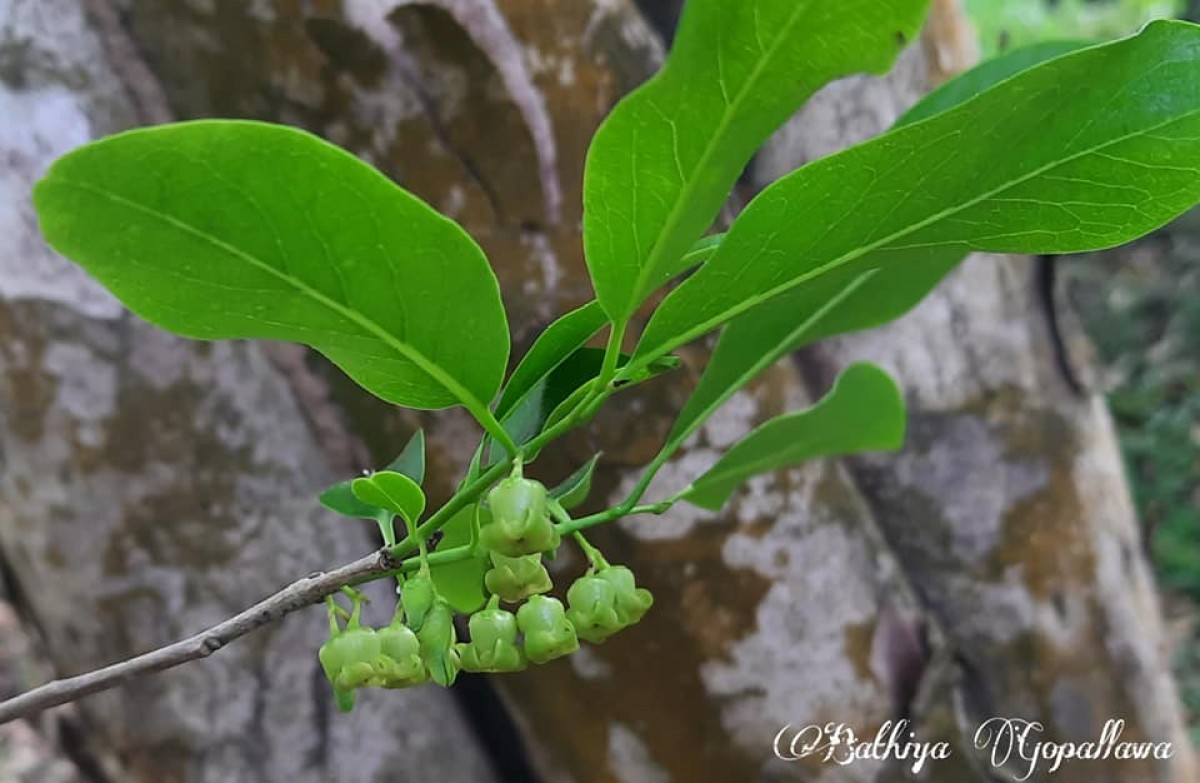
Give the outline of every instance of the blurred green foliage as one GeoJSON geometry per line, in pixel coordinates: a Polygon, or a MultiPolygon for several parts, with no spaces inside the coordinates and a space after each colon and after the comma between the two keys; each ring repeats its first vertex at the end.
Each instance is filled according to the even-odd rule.
{"type": "Polygon", "coordinates": [[[966,0],[967,9],[979,34],[983,57],[990,57],[1005,51],[1039,41],[1059,39],[1109,39],[1132,33],[1152,19],[1179,16],[1184,12],[1186,4],[1183,0],[966,0]]]}

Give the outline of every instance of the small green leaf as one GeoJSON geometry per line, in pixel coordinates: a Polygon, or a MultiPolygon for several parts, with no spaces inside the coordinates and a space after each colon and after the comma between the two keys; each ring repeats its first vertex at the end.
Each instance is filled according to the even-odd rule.
{"type": "MultiPolygon", "coordinates": [[[[602,370],[604,349],[585,347],[577,350],[559,364],[547,375],[536,383],[503,420],[503,426],[518,445],[524,445],[550,426],[562,419],[589,390],[589,386],[602,370]]],[[[681,362],[677,356],[663,356],[641,368],[622,381],[624,386],[633,385],[678,368],[681,362]]],[[[630,360],[626,354],[621,356],[618,366],[622,367],[630,360]]],[[[494,454],[499,452],[493,441],[490,451],[494,454]]]]}
{"type": "Polygon", "coordinates": [[[378,520],[382,512],[380,508],[365,503],[356,497],[352,489],[352,480],[347,480],[336,484],[328,488],[319,495],[318,500],[323,506],[341,515],[354,518],[378,520]]]}
{"type": "Polygon", "coordinates": [[[614,322],[627,320],[647,295],[685,268],[684,253],[711,225],[751,156],[817,89],[832,80],[858,72],[885,73],[903,46],[916,35],[928,4],[927,0],[762,0],[688,0],[669,57],[659,74],[619,103],[598,130],[587,156],[584,183],[584,251],[600,302],[614,322]]]}
{"type": "Polygon", "coordinates": [[[873,268],[951,265],[966,252],[1060,253],[1099,249],[1129,241],[1167,222],[1200,200],[1200,28],[1183,22],[1155,22],[1135,37],[1062,56],[1008,79],[955,108],[804,167],[766,189],[737,219],[715,255],[665,299],[646,327],[632,366],[637,366],[771,300],[842,269],[847,276],[873,268]]]}
{"type": "Polygon", "coordinates": [[[400,516],[411,523],[419,519],[425,508],[425,497],[421,488],[415,481],[404,474],[385,470],[354,479],[350,486],[355,497],[364,503],[400,516]]]}
{"type": "Polygon", "coordinates": [[[594,301],[562,316],[550,325],[536,340],[512,374],[495,409],[496,416],[502,420],[533,390],[537,383],[545,378],[596,335],[608,320],[598,302],[594,301]]]}
{"type": "Polygon", "coordinates": [[[504,427],[518,445],[523,445],[541,432],[553,410],[574,393],[588,386],[599,374],[603,362],[604,350],[596,348],[579,348],[560,363],[534,386],[502,421],[504,427]]]}
{"type": "Polygon", "coordinates": [[[206,120],[135,130],[90,143],[57,160],[33,191],[44,236],[54,248],[81,265],[138,315],[165,329],[197,339],[261,338],[301,342],[323,353],[362,386],[386,401],[415,408],[436,409],[461,404],[481,418],[501,385],[510,341],[497,281],[478,245],[459,227],[354,156],[304,131],[256,122],[206,120]]]}
{"type": "Polygon", "coordinates": [[[738,486],[749,477],[820,457],[830,457],[866,451],[896,450],[902,446],[905,427],[905,406],[900,392],[888,374],[874,365],[861,363],[848,367],[838,379],[833,388],[820,402],[805,411],[778,417],[762,425],[729,450],[714,466],[683,493],[682,498],[695,505],[714,511],[719,510],[738,486]]]}
{"type": "Polygon", "coordinates": [[[971,99],[1002,81],[1030,68],[1062,55],[1070,53],[1096,43],[1083,41],[1047,41],[1023,47],[986,61],[960,74],[926,95],[914,105],[895,123],[895,127],[911,124],[943,112],[971,99]]]}
{"type": "Polygon", "coordinates": [[[563,509],[570,510],[585,502],[590,493],[594,471],[602,454],[598,453],[560,484],[550,490],[549,496],[556,500],[563,509]]]}
{"type": "MultiPolygon", "coordinates": [[[[438,595],[445,599],[458,613],[470,614],[483,607],[487,599],[484,587],[484,575],[491,565],[485,553],[478,557],[473,557],[451,563],[431,565],[430,572],[438,595]]],[[[443,537],[438,546],[439,551],[468,545],[474,543],[475,515],[480,506],[472,505],[459,511],[442,527],[443,537]]]]}
{"type": "Polygon", "coordinates": [[[391,471],[405,475],[419,485],[424,484],[425,470],[425,437],[422,429],[418,429],[398,456],[383,469],[387,471],[391,471]]]}

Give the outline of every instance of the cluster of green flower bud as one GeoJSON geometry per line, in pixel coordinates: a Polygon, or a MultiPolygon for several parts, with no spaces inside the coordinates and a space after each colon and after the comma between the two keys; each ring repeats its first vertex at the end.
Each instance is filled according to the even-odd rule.
{"type": "Polygon", "coordinates": [[[354,608],[343,629],[338,622],[335,607],[330,603],[331,638],[321,647],[319,659],[342,710],[352,709],[356,690],[366,687],[402,688],[430,681],[449,687],[460,671],[493,673],[522,671],[530,663],[541,664],[577,651],[581,640],[598,643],[641,620],[654,601],[650,592],[637,586],[632,572],[624,566],[610,566],[601,555],[584,542],[592,567],[567,589],[567,607],[559,599],[545,595],[554,587],[542,558],[558,548],[562,538],[551,517],[552,501],[542,483],[521,477],[518,473],[498,483],[487,496],[488,522],[480,528],[478,539],[491,563],[483,578],[490,597],[485,607],[471,614],[467,623],[469,642],[457,641],[453,608],[438,594],[427,566],[401,583],[397,613],[390,625],[376,630],[360,624],[361,596],[355,595],[354,608]],[[515,612],[501,607],[501,603],[519,604],[515,612]]]}

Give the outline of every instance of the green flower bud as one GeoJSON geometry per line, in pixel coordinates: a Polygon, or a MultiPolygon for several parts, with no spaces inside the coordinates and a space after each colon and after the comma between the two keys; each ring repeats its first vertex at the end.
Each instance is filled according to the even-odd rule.
{"type": "Polygon", "coordinates": [[[557,547],[560,542],[560,535],[550,519],[547,506],[547,491],[540,482],[518,477],[510,477],[499,482],[488,495],[488,502],[492,520],[481,528],[480,539],[487,549],[512,557],[540,553],[557,547]]]}
{"type": "Polygon", "coordinates": [[[579,648],[578,639],[574,627],[566,617],[563,605],[555,598],[538,595],[533,597],[518,610],[517,617],[518,627],[524,635],[524,650],[529,660],[539,664],[575,652],[579,648]]]}
{"type": "Polygon", "coordinates": [[[380,654],[380,642],[374,630],[354,625],[333,636],[320,648],[319,656],[324,672],[336,690],[351,690],[369,684],[372,663],[380,654]]]}
{"type": "Polygon", "coordinates": [[[373,630],[361,627],[359,617],[361,600],[356,598],[354,610],[345,629],[341,629],[336,619],[333,602],[329,604],[330,638],[320,647],[318,657],[324,673],[332,687],[340,711],[349,712],[356,702],[354,690],[368,683],[371,678],[371,661],[380,654],[380,643],[373,630]]]}
{"type": "Polygon", "coordinates": [[[436,593],[431,577],[426,573],[419,572],[406,579],[401,588],[400,594],[402,607],[404,611],[408,626],[414,631],[419,632],[436,600],[436,593]]]}
{"type": "Polygon", "coordinates": [[[335,689],[349,691],[368,686],[377,684],[377,676],[376,663],[374,659],[369,661],[354,662],[342,668],[335,681],[335,689]]]}
{"type": "Polygon", "coordinates": [[[378,684],[386,688],[402,688],[426,682],[427,677],[424,662],[421,656],[418,637],[411,629],[399,623],[398,619],[389,626],[376,632],[381,644],[381,655],[375,661],[378,684]]]}
{"type": "Polygon", "coordinates": [[[635,578],[631,570],[624,566],[610,566],[597,572],[596,576],[612,584],[616,593],[616,611],[623,628],[638,623],[653,604],[653,596],[648,590],[636,587],[635,578]]]}
{"type": "Polygon", "coordinates": [[[527,662],[517,644],[517,621],[513,613],[494,606],[475,613],[469,620],[470,644],[460,645],[462,668],[473,672],[507,672],[523,670],[527,662]]]}
{"type": "Polygon", "coordinates": [[[509,557],[494,551],[489,554],[494,566],[484,574],[484,582],[489,592],[510,603],[518,603],[532,595],[548,592],[552,587],[550,576],[545,568],[540,554],[536,554],[518,557],[509,557]]]}
{"type": "Polygon", "coordinates": [[[567,595],[570,607],[567,612],[567,617],[573,624],[579,637],[593,643],[600,643],[624,627],[617,612],[617,596],[616,589],[610,581],[594,575],[587,575],[576,580],[569,589],[567,595]]]}
{"type": "Polygon", "coordinates": [[[458,651],[455,647],[455,631],[453,623],[453,611],[445,601],[438,599],[430,610],[421,629],[417,632],[420,652],[431,679],[441,685],[447,687],[453,683],[461,667],[458,651]]]}

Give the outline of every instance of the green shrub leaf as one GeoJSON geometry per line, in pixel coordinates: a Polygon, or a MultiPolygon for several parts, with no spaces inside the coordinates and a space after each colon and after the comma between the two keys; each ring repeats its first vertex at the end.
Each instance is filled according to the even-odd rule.
{"type": "Polygon", "coordinates": [[[422,429],[418,429],[405,446],[398,456],[387,465],[384,470],[403,474],[419,485],[423,485],[424,481],[426,464],[425,443],[425,437],[422,429]]]}
{"type": "MultiPolygon", "coordinates": [[[[346,480],[333,485],[322,492],[318,497],[319,502],[327,508],[337,513],[348,517],[378,520],[383,512],[380,508],[366,504],[355,496],[352,487],[353,480],[346,480]]],[[[418,484],[423,484],[425,467],[425,442],[423,430],[418,429],[398,456],[383,469],[404,474],[418,484]]]]}
{"type": "Polygon", "coordinates": [[[874,365],[860,363],[849,366],[841,375],[830,392],[819,402],[808,410],[775,418],[756,429],[731,449],[708,471],[684,492],[681,498],[695,505],[715,511],[723,506],[737,487],[749,477],[813,459],[869,451],[897,450],[903,443],[905,424],[905,406],[899,390],[888,374],[874,365]]]}
{"type": "Polygon", "coordinates": [[[1000,82],[1030,68],[1062,55],[1070,53],[1096,43],[1085,41],[1047,41],[1023,47],[986,61],[960,74],[929,93],[916,103],[896,122],[894,127],[912,124],[950,109],[993,87],[1000,82]]]}
{"type": "Polygon", "coordinates": [[[480,412],[500,388],[510,342],[497,282],[481,250],[464,231],[359,159],[305,132],[281,126],[239,121],[200,121],[135,130],[88,144],[58,160],[35,189],[34,200],[49,244],[85,268],[137,314],[167,330],[199,339],[260,338],[303,342],[324,354],[368,390],[387,401],[416,408],[435,409],[461,404],[480,412]]]}
{"type": "Polygon", "coordinates": [[[860,72],[884,73],[919,28],[928,0],[846,0],[837,4],[819,0],[690,0],[685,6],[675,42],[662,71],[618,105],[597,132],[587,158],[584,188],[584,232],[586,256],[600,302],[614,321],[625,321],[649,293],[685,268],[684,253],[708,229],[748,161],[762,143],[818,89],[833,79],[860,72]]]}
{"type": "Polygon", "coordinates": [[[768,303],[734,322],[725,329],[700,380],[669,434],[665,448],[672,451],[680,445],[713,413],[737,391],[801,342],[806,342],[820,327],[824,319],[837,310],[877,274],[877,270],[869,270],[847,284],[839,278],[822,301],[809,303],[812,307],[799,311],[779,308],[766,312],[768,303]]]}
{"type": "MultiPolygon", "coordinates": [[[[1183,22],[1157,22],[1133,38],[1064,55],[1007,80],[958,107],[804,167],[766,189],[739,217],[714,256],[667,298],[649,323],[630,366],[636,366],[768,301],[841,269],[846,276],[872,268],[952,265],[966,252],[1064,253],[1098,249],[1123,243],[1164,224],[1200,200],[1200,28],[1183,22]]],[[[843,322],[878,321],[877,313],[848,311],[839,315],[843,322]]]]}
{"type": "MultiPolygon", "coordinates": [[[[453,562],[430,565],[430,573],[438,595],[445,599],[458,613],[470,614],[482,608],[486,602],[484,575],[490,566],[490,561],[485,554],[453,562]]],[[[459,511],[441,529],[444,535],[437,549],[442,550],[468,545],[474,542],[475,515],[479,507],[473,504],[459,511]]]]}
{"type": "Polygon", "coordinates": [[[591,490],[592,480],[596,466],[602,455],[598,453],[561,483],[549,491],[550,497],[556,500],[562,508],[569,511],[585,502],[591,490]]]}
{"type": "Polygon", "coordinates": [[[510,378],[495,409],[497,417],[503,420],[537,385],[599,332],[608,319],[598,302],[593,301],[560,317],[546,328],[522,359],[510,378]]]}
{"type": "Polygon", "coordinates": [[[390,471],[379,471],[368,476],[356,478],[351,482],[351,488],[355,497],[365,504],[400,516],[411,523],[417,521],[424,510],[426,501],[420,486],[405,474],[390,471]]]}

